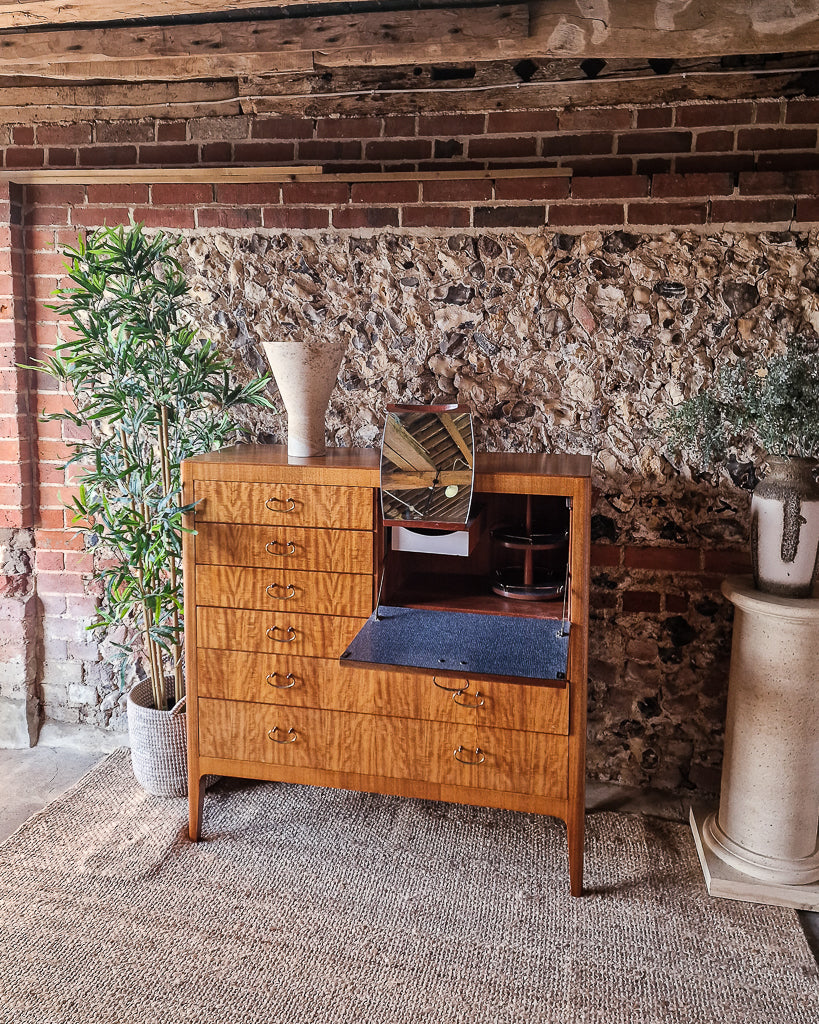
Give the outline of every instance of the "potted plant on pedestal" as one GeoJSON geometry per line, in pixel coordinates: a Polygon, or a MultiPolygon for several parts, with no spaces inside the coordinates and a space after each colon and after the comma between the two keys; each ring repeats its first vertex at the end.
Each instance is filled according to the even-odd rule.
{"type": "Polygon", "coordinates": [[[75,407],[46,417],[67,421],[79,428],[82,439],[70,442],[73,452],[67,464],[79,464],[79,492],[71,503],[76,527],[88,547],[105,556],[96,560],[95,575],[102,583],[102,601],[95,627],[125,623],[134,634],[131,642],[118,644],[121,682],[130,663],[141,678],[128,695],[128,719],[135,776],[147,790],[158,795],[185,795],[186,787],[181,552],[180,462],[187,457],[223,446],[238,434],[227,412],[242,402],[271,407],[263,394],[270,377],[258,378],[241,387],[230,384],[230,365],[209,342],[198,339],[187,296],[188,287],[173,251],[178,241],[162,233],[147,235],[141,225],[101,229],[64,252],[69,259],[68,285],[57,290],[60,301],[52,307],[70,321],[71,336],[56,347],[54,356],[36,365],[68,388],[75,407]]]}
{"type": "Polygon", "coordinates": [[[664,422],[671,447],[694,456],[702,468],[727,462],[730,455],[752,444],[767,465],[767,473],[754,489],[751,508],[751,546],[755,586],[763,592],[793,597],[810,597],[819,585],[819,485],[816,474],[819,467],[819,340],[794,337],[783,352],[769,357],[760,355],[744,357],[721,368],[708,388],[674,407],[664,422]]]}

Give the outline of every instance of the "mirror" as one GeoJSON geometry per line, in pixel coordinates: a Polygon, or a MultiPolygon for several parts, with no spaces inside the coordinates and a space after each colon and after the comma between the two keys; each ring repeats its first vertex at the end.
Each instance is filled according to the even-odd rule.
{"type": "Polygon", "coordinates": [[[382,512],[385,523],[451,531],[466,528],[472,499],[474,471],[474,440],[471,412],[467,406],[456,404],[432,405],[389,405],[383,434],[380,465],[382,512]]]}

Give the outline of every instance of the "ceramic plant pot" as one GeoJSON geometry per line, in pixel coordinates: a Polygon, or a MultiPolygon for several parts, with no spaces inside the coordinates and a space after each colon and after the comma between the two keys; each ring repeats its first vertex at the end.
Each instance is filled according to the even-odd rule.
{"type": "Polygon", "coordinates": [[[265,352],[287,413],[288,425],[287,443],[289,456],[299,458],[323,455],[325,448],[325,416],[327,407],[346,348],[346,342],[303,341],[262,342],[265,352]]]}
{"type": "Polygon", "coordinates": [[[185,796],[187,792],[187,764],[185,697],[169,710],[156,710],[153,706],[152,688],[149,680],[143,680],[135,685],[128,694],[127,705],[128,726],[134,775],[141,786],[148,792],[157,796],[185,796]]]}
{"type": "Polygon", "coordinates": [[[816,479],[817,462],[813,459],[768,457],[769,472],[754,489],[751,507],[751,546],[755,586],[763,592],[788,597],[810,597],[819,585],[819,484],[816,479]]]}

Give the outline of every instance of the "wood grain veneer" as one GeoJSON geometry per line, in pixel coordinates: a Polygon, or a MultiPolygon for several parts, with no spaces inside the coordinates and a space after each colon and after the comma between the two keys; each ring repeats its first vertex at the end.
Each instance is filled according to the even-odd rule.
{"type": "Polygon", "coordinates": [[[241,526],[205,522],[199,525],[195,541],[197,562],[201,563],[257,567],[261,566],[364,574],[373,571],[373,537],[369,532],[314,529],[304,529],[293,526],[281,527],[241,526]]]}
{"type": "Polygon", "coordinates": [[[197,521],[205,522],[313,527],[325,529],[373,530],[374,505],[372,493],[362,488],[308,484],[293,485],[289,482],[257,483],[229,481],[197,481],[194,487],[197,504],[197,521]]]}
{"type": "Polygon", "coordinates": [[[339,656],[360,630],[366,619],[350,617],[207,607],[198,607],[196,618],[200,647],[221,650],[241,650],[314,657],[319,657],[329,654],[339,656]]]}

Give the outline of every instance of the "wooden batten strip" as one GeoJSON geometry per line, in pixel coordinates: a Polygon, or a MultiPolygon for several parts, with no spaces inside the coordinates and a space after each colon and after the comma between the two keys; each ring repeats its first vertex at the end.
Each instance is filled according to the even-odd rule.
{"type": "Polygon", "coordinates": [[[343,174],[322,174],[322,167],[314,166],[296,167],[242,167],[185,168],[39,169],[0,172],[0,181],[21,184],[74,184],[197,183],[251,183],[289,181],[352,182],[422,181],[439,180],[491,180],[525,178],[571,177],[572,169],[564,167],[508,168],[493,170],[382,172],[366,172],[343,174]]]}

